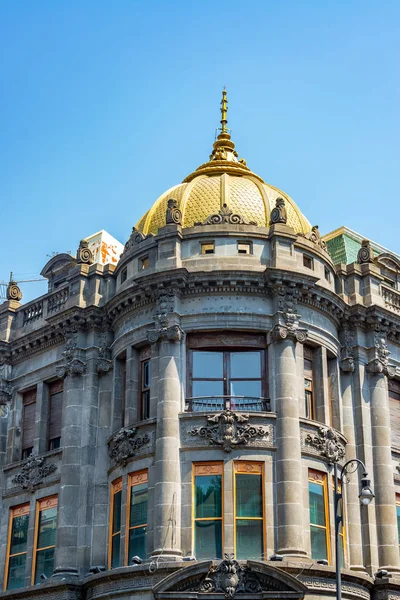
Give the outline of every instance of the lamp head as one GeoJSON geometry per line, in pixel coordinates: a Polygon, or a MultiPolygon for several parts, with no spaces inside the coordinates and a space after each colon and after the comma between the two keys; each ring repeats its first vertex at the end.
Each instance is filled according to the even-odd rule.
{"type": "Polygon", "coordinates": [[[369,505],[375,496],[370,486],[370,481],[368,478],[368,474],[364,472],[364,476],[361,480],[361,491],[359,495],[360,502],[364,505],[369,505]]]}

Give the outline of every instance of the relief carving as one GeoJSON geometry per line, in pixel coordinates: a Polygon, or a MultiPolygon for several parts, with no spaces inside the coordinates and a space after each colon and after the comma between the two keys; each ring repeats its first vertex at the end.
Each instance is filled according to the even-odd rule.
{"type": "Polygon", "coordinates": [[[122,256],[132,248],[137,245],[144,240],[148,238],[153,237],[153,234],[151,234],[145,235],[134,227],[133,226],[131,234],[129,238],[124,247],[124,249],[121,255],[122,256]]]}
{"type": "Polygon", "coordinates": [[[165,290],[158,293],[155,298],[156,302],[156,308],[153,317],[156,323],[156,329],[147,332],[147,338],[150,344],[154,344],[162,338],[165,338],[171,341],[179,341],[182,335],[182,331],[178,324],[170,325],[170,316],[173,314],[175,306],[175,294],[171,291],[167,291],[165,290]]]}
{"type": "Polygon", "coordinates": [[[355,331],[350,327],[346,326],[344,329],[344,343],[341,348],[340,361],[340,367],[342,371],[347,372],[353,372],[355,368],[354,359],[355,335],[355,331]]]}
{"type": "Polygon", "coordinates": [[[100,346],[98,352],[98,357],[96,363],[96,369],[99,374],[107,372],[112,368],[112,360],[109,358],[110,354],[110,350],[108,346],[107,341],[108,335],[106,331],[101,334],[100,346]]]}
{"type": "Polygon", "coordinates": [[[76,255],[76,259],[78,264],[86,264],[91,265],[94,261],[94,257],[92,252],[89,248],[89,243],[85,240],[81,240],[76,255]]]}
{"type": "Polygon", "coordinates": [[[150,442],[150,436],[146,433],[141,436],[136,436],[136,428],[128,429],[130,428],[123,428],[114,435],[109,442],[109,456],[115,463],[125,465],[129,459],[136,455],[139,449],[150,442]]]}
{"type": "Polygon", "coordinates": [[[239,215],[232,212],[226,203],[224,203],[221,209],[218,213],[211,214],[204,222],[195,222],[194,224],[195,226],[206,225],[233,224],[257,225],[257,222],[253,221],[247,222],[239,215]]]}
{"type": "Polygon", "coordinates": [[[345,449],[339,437],[334,430],[329,428],[319,427],[317,435],[308,434],[305,439],[305,443],[310,445],[317,449],[320,455],[327,459],[328,464],[333,464],[338,462],[344,458],[345,454],[345,449]]]}
{"type": "Polygon", "coordinates": [[[175,199],[168,199],[168,205],[166,213],[166,224],[173,224],[182,225],[182,214],[175,199]]]}
{"type": "Polygon", "coordinates": [[[319,231],[319,227],[316,225],[317,226],[313,226],[311,232],[305,233],[307,234],[300,233],[298,234],[299,236],[309,240],[319,246],[324,250],[326,250],[327,249],[326,242],[322,239],[319,231]]]}
{"type": "Polygon", "coordinates": [[[30,491],[34,491],[35,488],[42,483],[47,476],[56,471],[57,467],[53,464],[45,465],[45,458],[39,458],[33,455],[31,455],[22,467],[20,472],[11,480],[21,487],[30,491]]]}
{"type": "Polygon", "coordinates": [[[357,257],[357,262],[358,264],[362,264],[373,263],[374,261],[374,253],[371,247],[369,240],[364,239],[363,241],[362,239],[361,247],[358,252],[357,257]]]}
{"type": "Polygon", "coordinates": [[[391,378],[395,376],[396,372],[396,367],[392,365],[389,365],[389,355],[391,354],[387,346],[387,330],[377,325],[374,331],[374,347],[370,349],[370,354],[371,358],[366,367],[367,371],[374,374],[382,373],[391,378]]]}
{"type": "Polygon", "coordinates": [[[273,225],[278,223],[285,224],[287,223],[287,211],[285,205],[285,200],[280,197],[276,199],[276,204],[271,212],[269,225],[273,225]]]}
{"type": "Polygon", "coordinates": [[[68,375],[80,375],[84,373],[86,368],[86,363],[81,359],[84,352],[83,348],[78,348],[77,343],[78,333],[76,329],[72,329],[66,333],[66,340],[65,349],[62,354],[63,356],[63,360],[62,364],[56,367],[56,373],[59,378],[64,378],[68,375]]]}
{"type": "Polygon", "coordinates": [[[282,286],[277,287],[278,303],[277,321],[271,332],[271,336],[276,342],[288,338],[292,338],[301,343],[305,342],[308,336],[307,329],[300,327],[300,316],[297,310],[297,304],[300,292],[296,287],[282,286]]]}
{"type": "Polygon", "coordinates": [[[189,435],[202,437],[208,440],[211,445],[221,446],[225,452],[231,452],[237,445],[247,445],[249,441],[258,437],[264,438],[268,437],[269,433],[267,429],[261,426],[254,426],[248,423],[250,415],[237,413],[227,409],[216,415],[211,415],[206,417],[208,425],[201,427],[195,427],[188,431],[189,435]]]}
{"type": "Polygon", "coordinates": [[[10,381],[4,377],[0,377],[0,405],[6,404],[10,402],[12,398],[13,389],[10,381]]]}

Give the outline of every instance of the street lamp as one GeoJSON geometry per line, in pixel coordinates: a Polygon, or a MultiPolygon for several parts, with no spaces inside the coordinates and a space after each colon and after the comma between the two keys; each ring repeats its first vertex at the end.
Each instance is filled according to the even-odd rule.
{"type": "MultiPolygon", "coordinates": [[[[338,479],[338,467],[336,461],[334,464],[334,503],[335,525],[335,548],[336,570],[336,596],[337,600],[341,600],[341,562],[339,538],[340,526],[343,522],[343,501],[342,504],[342,509],[339,514],[339,503],[342,498],[342,490],[339,494],[338,479]]],[[[361,504],[368,505],[373,500],[374,496],[370,486],[370,481],[364,464],[361,460],[354,458],[345,463],[341,470],[341,480],[342,484],[347,483],[346,478],[347,473],[355,473],[361,467],[363,471],[363,476],[361,479],[361,490],[359,497],[361,504]],[[349,469],[349,465],[354,465],[355,468],[349,469]]]]}

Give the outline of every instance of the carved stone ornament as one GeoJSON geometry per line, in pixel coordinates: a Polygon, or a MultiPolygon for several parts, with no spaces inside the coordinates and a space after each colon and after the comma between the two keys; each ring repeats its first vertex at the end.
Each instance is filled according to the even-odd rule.
{"type": "Polygon", "coordinates": [[[221,446],[225,452],[231,452],[237,445],[245,445],[252,439],[259,437],[265,438],[270,434],[263,426],[253,426],[248,423],[250,415],[237,413],[227,409],[216,415],[211,415],[206,417],[208,425],[201,427],[195,427],[188,431],[189,434],[202,437],[208,440],[211,445],[221,446]]]}
{"type": "Polygon", "coordinates": [[[300,316],[297,311],[297,304],[300,293],[297,288],[288,286],[280,286],[278,289],[278,311],[276,316],[277,322],[274,326],[271,332],[271,337],[276,341],[280,341],[287,338],[291,338],[303,344],[307,339],[308,333],[307,329],[300,327],[300,316]]]}
{"type": "Polygon", "coordinates": [[[10,402],[12,398],[13,389],[11,385],[11,383],[8,379],[1,377],[0,378],[0,405],[6,404],[10,402]]]}
{"type": "Polygon", "coordinates": [[[374,374],[382,373],[390,378],[394,377],[396,373],[396,367],[393,365],[389,365],[389,355],[391,354],[387,347],[387,333],[384,328],[375,327],[374,336],[374,347],[370,351],[371,359],[366,366],[367,371],[374,374]]]}
{"type": "Polygon", "coordinates": [[[45,458],[39,458],[31,454],[31,455],[22,467],[20,472],[11,480],[21,487],[30,491],[34,491],[35,488],[42,483],[46,477],[56,471],[57,467],[53,464],[45,464],[45,458]]]}
{"type": "Polygon", "coordinates": [[[81,240],[80,243],[79,247],[77,251],[76,259],[78,264],[86,264],[91,265],[94,261],[94,257],[92,252],[89,248],[89,243],[85,240],[81,240]]]}
{"type": "Polygon", "coordinates": [[[171,341],[179,341],[182,336],[182,331],[178,324],[170,325],[170,316],[173,314],[175,306],[175,296],[172,291],[162,290],[155,296],[156,306],[153,316],[158,328],[147,332],[147,338],[150,344],[156,344],[160,339],[165,338],[171,341]]]}
{"type": "Polygon", "coordinates": [[[333,464],[338,462],[344,458],[345,454],[345,448],[334,430],[329,428],[319,427],[317,435],[308,434],[305,439],[305,443],[311,445],[319,451],[320,455],[326,458],[329,464],[333,464]]]}
{"type": "Polygon", "coordinates": [[[112,367],[112,360],[109,358],[110,354],[110,350],[107,344],[107,332],[103,332],[101,339],[101,344],[98,351],[98,357],[96,363],[96,369],[98,373],[105,373],[109,371],[112,367]]]}
{"type": "Polygon", "coordinates": [[[317,226],[313,226],[311,232],[304,234],[303,233],[297,234],[304,238],[309,240],[319,246],[324,250],[326,250],[327,249],[326,242],[322,239],[319,231],[319,227],[316,225],[317,226]]]}
{"type": "Polygon", "coordinates": [[[285,205],[285,200],[280,197],[276,199],[276,204],[271,212],[270,219],[270,225],[279,224],[277,223],[283,224],[287,224],[287,211],[285,205]]]}
{"type": "Polygon", "coordinates": [[[344,343],[341,348],[340,360],[339,364],[342,371],[347,372],[354,372],[355,366],[354,361],[354,357],[355,335],[354,329],[346,326],[344,329],[344,343]]]}
{"type": "Polygon", "coordinates": [[[11,280],[8,284],[6,292],[7,301],[8,300],[20,301],[22,298],[22,293],[19,287],[16,282],[12,281],[11,280]]]}
{"type": "Polygon", "coordinates": [[[56,367],[56,373],[59,378],[64,378],[68,375],[80,375],[84,373],[86,368],[86,363],[80,358],[84,352],[83,349],[77,347],[77,331],[71,331],[66,333],[66,342],[65,349],[62,354],[63,358],[62,364],[56,367]]]}
{"type": "Polygon", "coordinates": [[[232,598],[237,595],[248,594],[252,596],[254,594],[260,594],[266,591],[282,592],[286,591],[281,582],[251,569],[246,565],[242,565],[234,559],[234,554],[225,554],[224,559],[217,565],[212,565],[205,576],[198,582],[193,582],[192,585],[185,586],[184,592],[196,592],[200,594],[223,594],[225,598],[232,598]]]}
{"type": "Polygon", "coordinates": [[[121,255],[122,256],[132,248],[136,246],[142,242],[144,240],[148,238],[153,237],[153,234],[149,234],[145,235],[134,227],[133,226],[131,234],[128,240],[125,244],[124,249],[121,255]]]}
{"type": "Polygon", "coordinates": [[[182,225],[182,214],[175,199],[168,199],[168,205],[166,213],[166,224],[173,224],[182,225]]]}
{"type": "Polygon", "coordinates": [[[374,253],[371,247],[369,240],[364,239],[361,243],[361,247],[358,252],[357,257],[357,263],[360,264],[373,263],[374,261],[374,253]]]}
{"type": "Polygon", "coordinates": [[[130,428],[123,428],[114,435],[109,442],[109,456],[115,463],[125,465],[129,459],[136,455],[138,450],[144,445],[150,443],[150,436],[146,433],[141,436],[136,436],[136,428],[128,429],[130,428]]]}
{"type": "Polygon", "coordinates": [[[211,214],[204,222],[195,222],[194,226],[207,225],[233,224],[257,225],[257,222],[253,221],[247,222],[239,215],[232,212],[226,203],[224,203],[221,209],[218,213],[211,214]]]}

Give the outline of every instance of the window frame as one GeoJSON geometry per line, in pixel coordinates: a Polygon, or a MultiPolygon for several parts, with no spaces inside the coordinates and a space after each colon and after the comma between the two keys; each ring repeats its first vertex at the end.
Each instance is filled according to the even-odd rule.
{"type": "Polygon", "coordinates": [[[314,258],[311,256],[305,253],[303,253],[303,267],[308,269],[310,270],[314,270],[314,258]],[[309,263],[309,264],[306,263],[310,262],[309,263]]]}
{"type": "Polygon", "coordinates": [[[109,525],[108,546],[108,569],[111,570],[112,568],[112,561],[113,557],[112,552],[113,546],[112,542],[112,538],[117,535],[121,536],[120,537],[119,552],[119,566],[114,568],[120,568],[123,564],[123,557],[121,558],[121,549],[122,525],[122,504],[123,480],[122,476],[111,482],[110,491],[109,525]],[[113,533],[113,521],[114,511],[115,495],[119,492],[121,492],[121,505],[120,524],[120,528],[118,532],[113,533]]]}
{"type": "Polygon", "coordinates": [[[243,240],[238,240],[237,243],[237,253],[240,255],[252,255],[253,253],[253,245],[251,241],[243,240]],[[248,250],[249,251],[241,251],[241,246],[246,246],[248,250]]]}
{"type": "Polygon", "coordinates": [[[258,461],[235,460],[233,464],[233,507],[234,529],[234,554],[237,555],[237,520],[254,520],[261,521],[262,539],[262,556],[257,560],[265,560],[267,550],[266,529],[266,513],[265,490],[265,463],[258,461]],[[261,491],[262,513],[262,517],[238,517],[236,513],[237,506],[236,477],[242,474],[252,475],[261,477],[261,491]]]}
{"type": "Polygon", "coordinates": [[[127,266],[126,266],[121,270],[120,275],[120,285],[122,285],[127,279],[128,274],[127,271],[127,266]]]}
{"type": "Polygon", "coordinates": [[[319,525],[311,522],[311,518],[310,505],[309,508],[309,516],[310,538],[310,553],[312,558],[311,525],[325,530],[326,550],[328,564],[331,565],[331,550],[330,527],[329,497],[328,492],[327,473],[313,469],[308,469],[308,494],[310,499],[310,483],[314,483],[321,486],[323,489],[324,515],[325,521],[325,527],[319,525]]]}
{"type": "MultiPolygon", "coordinates": [[[[341,479],[338,479],[338,493],[341,494],[341,508],[342,514],[341,529],[339,532],[339,538],[342,538],[343,558],[343,563],[340,568],[345,569],[346,557],[347,540],[346,531],[346,515],[344,499],[343,494],[343,488],[341,479]]],[[[334,495],[334,477],[332,477],[332,489],[334,495]]]]}
{"type": "MultiPolygon", "coordinates": [[[[32,446],[28,446],[24,447],[24,438],[26,430],[25,423],[25,411],[27,406],[35,405],[34,406],[35,417],[36,415],[37,401],[37,386],[28,390],[22,392],[22,418],[21,427],[22,431],[21,442],[21,460],[26,460],[31,455],[34,449],[35,430],[33,434],[32,446]],[[28,397],[28,401],[24,400],[28,397]]],[[[36,417],[34,422],[36,422],[36,417]]],[[[32,426],[35,427],[35,424],[32,426]]]]}
{"type": "Polygon", "coordinates": [[[192,520],[191,518],[192,525],[191,529],[192,533],[192,555],[196,557],[196,546],[195,525],[196,521],[212,521],[221,520],[221,555],[221,559],[224,552],[224,529],[225,519],[224,521],[225,507],[224,480],[224,461],[201,461],[201,462],[192,462],[192,520]],[[195,492],[196,476],[207,476],[211,475],[221,475],[221,517],[205,518],[196,518],[196,496],[195,492]],[[210,469],[216,469],[213,473],[210,469]],[[199,472],[204,469],[204,473],[199,472]]]}
{"type": "Polygon", "coordinates": [[[61,447],[62,431],[62,423],[63,401],[63,395],[61,400],[60,423],[60,436],[54,438],[50,438],[51,417],[52,409],[52,396],[60,393],[64,395],[64,389],[63,380],[59,379],[48,383],[48,407],[47,430],[47,450],[49,451],[57,449],[61,447]],[[51,446],[51,442],[59,438],[59,446],[52,448],[51,446]],[[54,389],[59,391],[53,391],[54,389]]]}
{"type": "MultiPolygon", "coordinates": [[[[125,566],[129,566],[129,534],[131,529],[146,527],[146,532],[147,534],[148,520],[148,510],[147,508],[146,523],[144,524],[137,525],[130,527],[130,515],[132,492],[133,487],[147,483],[147,491],[148,489],[148,469],[143,469],[139,471],[128,473],[128,489],[126,507],[125,536],[125,555],[123,563],[125,566]]],[[[145,560],[147,556],[147,548],[145,557],[139,557],[145,560]]],[[[121,519],[121,530],[123,524],[121,519]]]]}
{"type": "Polygon", "coordinates": [[[314,348],[307,346],[303,346],[303,367],[304,389],[304,410],[305,418],[311,420],[316,420],[316,400],[314,390],[314,348]],[[311,379],[307,372],[306,365],[306,361],[311,362],[311,379]],[[305,382],[309,382],[310,384],[308,387],[305,382]]]}
{"type": "MultiPolygon", "coordinates": [[[[35,519],[34,536],[32,556],[31,583],[31,585],[35,585],[36,568],[37,558],[38,552],[52,548],[56,549],[56,544],[38,549],[39,525],[40,513],[48,509],[53,508],[57,508],[57,513],[56,520],[58,516],[58,495],[51,495],[51,496],[37,500],[35,508],[35,519]]],[[[57,520],[56,522],[56,530],[57,528],[57,520]]]]}
{"type": "Polygon", "coordinates": [[[203,256],[211,255],[215,255],[215,241],[210,241],[206,242],[201,242],[201,250],[200,254],[203,256]],[[206,248],[209,247],[211,248],[206,248]]]}
{"type": "Polygon", "coordinates": [[[149,419],[151,414],[151,408],[150,404],[151,398],[151,348],[145,348],[140,352],[139,359],[139,396],[138,401],[138,421],[143,421],[149,419]],[[149,383],[148,387],[144,386],[144,369],[146,363],[148,363],[149,373],[149,383]],[[148,395],[148,404],[147,409],[148,415],[146,416],[145,406],[145,402],[144,398],[147,393],[148,395]]]}
{"type": "Polygon", "coordinates": [[[396,509],[397,521],[398,535],[398,539],[399,551],[400,549],[400,494],[398,491],[396,494],[396,509]]]}
{"type": "Polygon", "coordinates": [[[138,270],[141,271],[147,270],[149,267],[149,256],[148,254],[138,258],[138,270]]]}
{"type": "MultiPolygon", "coordinates": [[[[10,555],[11,548],[12,532],[14,519],[27,515],[28,515],[28,532],[29,530],[30,508],[30,503],[23,503],[10,508],[9,522],[8,527],[7,539],[6,554],[3,588],[6,592],[8,588],[9,576],[9,571],[10,559],[16,556],[26,555],[27,559],[28,547],[28,538],[26,544],[26,551],[17,553],[10,555]],[[19,512],[19,514],[15,513],[19,512]]],[[[27,561],[25,564],[25,572],[24,581],[26,577],[26,571],[27,561]]],[[[15,589],[21,589],[26,586],[25,585],[18,588],[12,588],[15,589]]]]}

